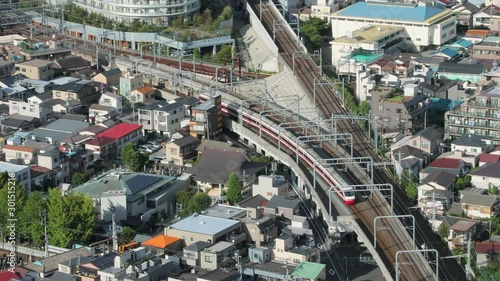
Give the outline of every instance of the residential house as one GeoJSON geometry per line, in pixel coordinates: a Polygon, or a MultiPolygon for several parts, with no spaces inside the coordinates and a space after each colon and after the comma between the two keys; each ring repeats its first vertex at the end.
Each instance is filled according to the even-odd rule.
{"type": "Polygon", "coordinates": [[[47,168],[37,165],[30,165],[30,170],[31,186],[34,187],[36,186],[44,188],[52,188],[54,184],[52,184],[54,176],[53,177],[54,172],[51,170],[47,168]]]}
{"type": "Polygon", "coordinates": [[[246,207],[246,216],[238,219],[242,223],[243,229],[246,234],[247,242],[254,245],[259,246],[267,245],[273,241],[278,235],[278,228],[275,223],[274,219],[273,219],[268,215],[263,215],[262,211],[257,207],[246,207]]]}
{"type": "Polygon", "coordinates": [[[491,5],[489,6],[485,6],[483,7],[473,14],[473,27],[486,27],[490,29],[492,31],[499,31],[500,15],[500,11],[495,5],[491,5]]]}
{"type": "Polygon", "coordinates": [[[252,195],[260,194],[265,198],[269,200],[275,195],[283,196],[287,196],[289,193],[289,186],[288,182],[284,177],[280,175],[275,175],[273,174],[268,176],[264,175],[259,176],[257,184],[253,184],[252,191],[252,195]]]}
{"type": "Polygon", "coordinates": [[[396,171],[400,174],[400,172],[404,171],[408,174],[418,175],[419,171],[429,162],[430,155],[423,151],[410,145],[409,146],[411,136],[407,136],[394,144],[395,145],[391,145],[391,155],[392,161],[396,167],[396,171]],[[413,162],[417,162],[417,166],[414,167],[411,162],[403,163],[413,159],[413,162]]]}
{"type": "Polygon", "coordinates": [[[79,135],[90,136],[94,136],[94,137],[98,134],[107,130],[108,128],[105,127],[100,125],[96,125],[90,126],[80,131],[79,130],[79,135]]]}
{"type": "Polygon", "coordinates": [[[207,242],[203,241],[199,241],[183,248],[182,263],[189,265],[187,266],[199,267],[201,264],[200,256],[201,258],[201,252],[205,249],[211,246],[211,244],[207,242]]]}
{"type": "Polygon", "coordinates": [[[89,181],[69,191],[71,192],[89,194],[95,203],[94,207],[99,220],[111,221],[111,214],[108,209],[114,205],[116,209],[115,216],[117,220],[126,220],[130,217],[138,218],[143,221],[153,218],[159,219],[160,218],[173,215],[175,210],[175,193],[189,185],[188,176],[184,176],[177,179],[169,176],[155,175],[140,173],[125,173],[112,170],[106,172],[104,176],[89,181]]]}
{"type": "Polygon", "coordinates": [[[11,161],[18,162],[18,164],[30,164],[36,161],[37,161],[37,153],[36,149],[29,147],[14,145],[3,145],[2,150],[5,156],[5,161],[9,162],[11,161]]]}
{"type": "Polygon", "coordinates": [[[130,92],[130,101],[133,103],[144,103],[154,99],[156,90],[151,86],[150,85],[146,85],[146,86],[135,89],[130,92]]]}
{"type": "Polygon", "coordinates": [[[87,140],[85,143],[85,148],[92,151],[94,155],[94,159],[100,159],[105,161],[109,161],[113,159],[117,156],[117,153],[122,153],[117,151],[117,145],[115,139],[107,137],[96,137],[93,139],[87,140]]]}
{"type": "Polygon", "coordinates": [[[91,69],[90,62],[79,56],[66,56],[68,57],[61,58],[54,60],[53,67],[56,74],[66,76],[70,76],[71,74],[80,72],[91,69]]]}
{"type": "MultiPolygon", "coordinates": [[[[290,278],[290,274],[297,266],[296,264],[288,263],[284,263],[280,261],[273,261],[265,260],[267,261],[258,262],[258,259],[253,259],[251,263],[245,264],[242,265],[242,273],[245,278],[255,278],[258,280],[266,280],[285,281],[290,278]]],[[[254,255],[256,255],[256,250],[251,253],[254,255]]],[[[268,252],[264,252],[263,255],[264,255],[268,252]]],[[[263,252],[261,250],[257,252],[263,252]]],[[[260,259],[260,255],[257,255],[258,256],[260,259]]]]}
{"type": "Polygon", "coordinates": [[[188,246],[199,241],[203,241],[212,244],[222,241],[226,241],[231,234],[237,232],[241,232],[241,222],[234,220],[195,214],[192,215],[185,218],[166,227],[164,231],[165,235],[183,239],[185,246],[188,246]]]}
{"type": "Polygon", "coordinates": [[[76,256],[60,262],[58,265],[58,271],[63,273],[70,274],[76,274],[79,265],[82,264],[86,263],[92,260],[92,258],[84,257],[80,256],[76,256]]]}
{"type": "Polygon", "coordinates": [[[410,138],[409,145],[415,148],[419,149],[432,157],[433,159],[432,155],[437,155],[439,151],[440,142],[442,138],[442,134],[435,129],[430,127],[420,131],[410,138]]]}
{"type": "Polygon", "coordinates": [[[98,273],[99,271],[110,267],[114,265],[114,259],[119,254],[115,252],[111,252],[96,258],[86,263],[80,264],[77,271],[76,275],[80,280],[91,281],[100,281],[100,276],[98,273]]]}
{"type": "Polygon", "coordinates": [[[88,80],[80,80],[54,87],[53,91],[53,99],[61,99],[64,101],[76,100],[80,102],[84,106],[88,106],[95,103],[99,100],[99,95],[95,91],[92,81],[88,80]]]}
{"type": "MultiPolygon", "coordinates": [[[[28,103],[33,104],[40,104],[52,99],[52,95],[51,91],[52,87],[51,86],[48,90],[41,94],[35,95],[31,97],[27,98],[28,103]]],[[[47,83],[49,83],[48,81],[47,83]]]]}
{"type": "Polygon", "coordinates": [[[431,214],[434,208],[437,207],[437,214],[441,214],[448,209],[449,209],[454,201],[454,190],[456,179],[456,175],[443,171],[438,171],[430,174],[422,180],[421,184],[417,187],[418,193],[417,200],[418,198],[418,204],[422,209],[423,212],[427,214],[431,214]]]}
{"type": "Polygon", "coordinates": [[[12,75],[15,68],[15,66],[14,68],[15,63],[10,61],[6,61],[2,60],[1,62],[0,60],[0,79],[7,77],[12,75]]]}
{"type": "Polygon", "coordinates": [[[201,257],[201,263],[200,267],[204,269],[210,270],[214,270],[218,268],[225,268],[231,266],[235,264],[234,255],[236,248],[234,244],[229,242],[222,241],[217,243],[210,247],[206,248],[200,253],[201,257]]]}
{"type": "Polygon", "coordinates": [[[481,136],[482,139],[491,138],[494,144],[500,144],[500,112],[498,108],[500,108],[500,87],[486,87],[479,93],[459,106],[445,114],[445,131],[448,138],[471,134],[481,136]]]}
{"type": "Polygon", "coordinates": [[[420,178],[422,179],[434,172],[443,171],[447,171],[445,172],[451,173],[458,177],[462,177],[468,173],[470,169],[470,166],[467,166],[463,160],[451,158],[438,158],[429,164],[427,168],[426,168],[420,172],[420,178]]]}
{"type": "Polygon", "coordinates": [[[482,42],[484,39],[485,38],[490,35],[490,31],[489,30],[477,29],[468,29],[463,39],[467,40],[475,44],[482,42]]]}
{"type": "Polygon", "coordinates": [[[57,271],[47,280],[54,281],[77,281],[77,279],[74,275],[61,272],[57,271]]]}
{"type": "Polygon", "coordinates": [[[29,167],[25,165],[21,165],[13,164],[1,161],[0,162],[0,172],[5,172],[10,173],[15,175],[16,181],[17,183],[24,184],[28,191],[29,192],[31,192],[31,180],[30,175],[31,177],[30,169],[29,167]]]}
{"type": "Polygon", "coordinates": [[[500,162],[500,146],[496,146],[493,150],[488,153],[481,153],[480,155],[479,162],[479,166],[481,166],[487,163],[491,163],[500,162]]]}
{"type": "Polygon", "coordinates": [[[326,265],[324,264],[313,262],[301,262],[290,275],[292,279],[299,280],[321,281],[326,280],[326,265]]]}
{"type": "Polygon", "coordinates": [[[496,195],[481,195],[461,192],[463,193],[460,203],[464,214],[470,217],[479,219],[484,218],[490,218],[494,217],[498,215],[500,210],[500,202],[496,195]]]}
{"type": "Polygon", "coordinates": [[[38,80],[42,80],[47,81],[52,79],[54,75],[53,63],[52,61],[37,59],[26,61],[19,63],[17,63],[15,68],[16,70],[15,74],[22,74],[31,79],[38,80]]]}
{"type": "Polygon", "coordinates": [[[115,68],[107,71],[105,71],[97,75],[92,78],[92,81],[100,83],[105,85],[106,88],[109,89],[114,86],[118,84],[119,86],[120,82],[120,78],[122,74],[121,70],[119,68],[115,68]]]}
{"type": "Polygon", "coordinates": [[[53,112],[54,117],[59,118],[63,115],[66,114],[76,114],[82,111],[82,105],[79,100],[75,99],[74,99],[67,101],[58,98],[56,99],[51,99],[44,102],[45,105],[51,107],[53,112]]]}
{"type": "Polygon", "coordinates": [[[145,106],[138,110],[138,114],[139,124],[141,124],[143,128],[144,134],[155,131],[161,135],[166,135],[169,137],[181,128],[181,122],[184,118],[184,105],[179,102],[170,103],[162,101],[145,106]]]}
{"type": "Polygon", "coordinates": [[[200,143],[198,139],[191,136],[180,136],[180,138],[174,134],[171,141],[170,141],[165,145],[166,155],[166,160],[167,160],[176,165],[184,166],[188,160],[195,158],[197,154],[196,148],[200,143]]]}
{"type": "Polygon", "coordinates": [[[58,142],[73,135],[73,133],[67,131],[53,130],[48,130],[43,128],[39,128],[31,131],[29,132],[33,134],[32,140],[36,142],[40,142],[47,143],[52,145],[56,145],[57,143],[58,142]]]}
{"type": "Polygon", "coordinates": [[[500,254],[500,242],[486,241],[484,242],[475,242],[476,262],[476,266],[479,267],[483,267],[487,266],[490,261],[494,261],[500,254]]]}
{"type": "Polygon", "coordinates": [[[500,37],[496,36],[488,36],[485,38],[480,42],[474,45],[472,49],[471,56],[472,58],[477,59],[482,59],[495,60],[500,59],[500,53],[499,55],[500,48],[498,42],[500,39],[500,37]]]}
{"type": "Polygon", "coordinates": [[[121,153],[122,148],[124,144],[130,143],[137,144],[142,135],[141,130],[142,126],[141,125],[125,123],[120,123],[110,128],[103,132],[96,135],[96,138],[106,137],[105,138],[113,139],[115,143],[116,147],[116,152],[117,154],[121,153]]]}
{"type": "Polygon", "coordinates": [[[9,102],[9,114],[14,114],[16,113],[20,115],[25,116],[37,118],[40,122],[44,123],[52,119],[53,115],[52,108],[42,103],[38,104],[34,104],[29,102],[27,102],[20,100],[11,99],[9,102]]]}
{"type": "Polygon", "coordinates": [[[155,253],[160,254],[175,254],[181,251],[181,247],[182,241],[181,239],[160,234],[148,240],[141,243],[141,246],[145,247],[155,253]]]}
{"type": "Polygon", "coordinates": [[[120,85],[119,89],[120,91],[120,95],[130,100],[131,100],[131,96],[130,93],[134,90],[140,88],[144,86],[144,75],[143,73],[139,73],[127,72],[121,77],[120,78],[120,85]]]}
{"type": "Polygon", "coordinates": [[[451,150],[454,151],[461,151],[470,153],[474,155],[478,155],[483,151],[487,144],[488,143],[479,136],[471,134],[466,134],[461,136],[455,140],[451,143],[451,150]]]}
{"type": "Polygon", "coordinates": [[[224,195],[227,188],[227,181],[231,173],[236,173],[246,188],[247,184],[254,182],[257,173],[263,170],[265,166],[265,164],[251,162],[247,161],[246,151],[242,149],[234,148],[219,149],[215,148],[205,147],[197,165],[189,169],[189,173],[194,174],[194,179],[201,190],[209,191],[209,195],[219,198],[224,195]]]}
{"type": "Polygon", "coordinates": [[[460,219],[450,226],[449,230],[448,239],[448,244],[450,249],[460,248],[461,249],[466,248],[466,244],[469,239],[473,240],[473,236],[476,234],[479,223],[478,221],[462,219],[460,219]]]}
{"type": "Polygon", "coordinates": [[[467,28],[472,28],[474,23],[474,13],[476,13],[479,9],[478,7],[471,3],[466,2],[458,4],[452,7],[452,10],[457,17],[457,24],[465,26],[469,27],[467,28]]]}
{"type": "Polygon", "coordinates": [[[38,273],[41,278],[46,278],[50,276],[55,273],[58,269],[58,264],[63,261],[65,261],[74,257],[80,256],[85,257],[89,257],[95,255],[94,249],[89,247],[82,247],[70,250],[66,252],[48,257],[34,262],[27,263],[23,267],[31,271],[38,273]]]}
{"type": "Polygon", "coordinates": [[[70,165],[68,157],[63,153],[58,150],[48,150],[44,152],[39,154],[38,155],[38,165],[49,169],[55,172],[53,178],[56,186],[62,183],[67,183],[71,182],[70,165]]]}
{"type": "Polygon", "coordinates": [[[418,84],[407,84],[403,90],[394,89],[394,87],[379,86],[375,90],[371,92],[372,96],[371,101],[371,110],[376,121],[376,129],[384,133],[399,133],[403,135],[410,135],[413,133],[424,129],[426,112],[431,108],[430,100],[424,95],[418,92],[418,84]]]}
{"type": "Polygon", "coordinates": [[[191,120],[189,126],[191,135],[199,140],[204,139],[216,139],[222,132],[222,115],[221,94],[213,96],[208,100],[201,104],[192,108],[191,116],[191,120]]]}
{"type": "Polygon", "coordinates": [[[453,80],[470,81],[471,83],[475,83],[482,79],[481,74],[484,72],[485,68],[483,65],[477,64],[459,64],[452,62],[441,62],[436,74],[436,76],[439,80],[443,80],[444,77],[448,80],[453,80]]]}
{"type": "Polygon", "coordinates": [[[2,122],[2,126],[5,128],[9,128],[15,130],[29,130],[34,128],[40,126],[40,121],[38,118],[34,117],[24,116],[17,113],[16,113],[9,116],[2,122]]]}
{"type": "Polygon", "coordinates": [[[292,220],[295,215],[299,214],[299,209],[301,201],[297,198],[286,197],[284,196],[274,195],[269,201],[263,208],[263,214],[276,215],[281,216],[292,220]]]}
{"type": "Polygon", "coordinates": [[[263,206],[266,205],[269,200],[267,199],[263,196],[259,194],[245,199],[236,204],[238,206],[242,208],[247,208],[258,209],[263,206]]]}
{"type": "Polygon", "coordinates": [[[294,236],[286,234],[279,236],[275,241],[275,247],[273,250],[273,260],[280,261],[288,261],[293,264],[299,264],[306,261],[315,262],[319,262],[320,258],[320,249],[317,247],[310,247],[302,245],[297,245],[294,236]]]}
{"type": "Polygon", "coordinates": [[[97,104],[91,104],[89,108],[89,120],[98,123],[100,123],[104,121],[109,119],[113,114],[113,113],[117,114],[117,113],[114,107],[97,104]]]}
{"type": "Polygon", "coordinates": [[[122,115],[123,111],[123,104],[122,97],[118,95],[114,94],[110,92],[104,92],[101,96],[99,100],[99,105],[109,106],[115,108],[116,112],[118,112],[120,116],[122,115]]]}
{"type": "Polygon", "coordinates": [[[473,187],[480,188],[486,190],[488,190],[491,186],[495,186],[500,187],[500,162],[494,162],[492,163],[488,163],[481,166],[477,169],[470,173],[471,177],[471,183],[473,187]]]}
{"type": "MultiPolygon", "coordinates": [[[[228,219],[237,219],[245,217],[246,213],[246,209],[234,206],[232,206],[224,204],[214,204],[202,211],[201,214],[214,217],[228,219]]],[[[238,242],[232,242],[235,243],[240,243],[238,242]]]]}

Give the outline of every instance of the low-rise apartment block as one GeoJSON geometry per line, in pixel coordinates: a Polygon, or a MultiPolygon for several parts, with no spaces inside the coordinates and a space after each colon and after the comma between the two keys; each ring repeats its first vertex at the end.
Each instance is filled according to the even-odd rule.
{"type": "Polygon", "coordinates": [[[491,138],[494,144],[500,144],[500,87],[492,87],[484,90],[468,100],[451,110],[445,113],[445,133],[447,138],[456,138],[468,134],[491,138]]]}
{"type": "Polygon", "coordinates": [[[184,112],[185,108],[183,104],[179,102],[170,103],[162,101],[148,105],[138,110],[138,114],[139,124],[141,124],[145,135],[150,132],[155,131],[161,135],[166,135],[170,137],[174,133],[181,128],[181,122],[184,118],[184,112]]]}
{"type": "Polygon", "coordinates": [[[31,179],[30,170],[29,166],[13,164],[5,162],[0,162],[0,172],[14,173],[16,180],[17,184],[18,183],[24,184],[28,191],[31,191],[31,179]]]}
{"type": "Polygon", "coordinates": [[[52,79],[54,75],[53,63],[52,61],[37,59],[32,60],[23,62],[16,64],[16,70],[15,74],[22,74],[31,79],[38,80],[42,80],[47,81],[52,79]]]}

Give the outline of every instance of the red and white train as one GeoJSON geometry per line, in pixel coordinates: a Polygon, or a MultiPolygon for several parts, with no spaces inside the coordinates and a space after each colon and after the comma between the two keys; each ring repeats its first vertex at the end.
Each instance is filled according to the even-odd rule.
{"type": "MultiPolygon", "coordinates": [[[[351,205],[355,203],[355,193],[351,187],[345,188],[340,188],[340,186],[348,186],[340,174],[332,175],[336,171],[329,171],[320,164],[316,164],[316,174],[320,176],[326,183],[334,189],[339,196],[346,204],[351,205]]],[[[295,153],[296,150],[296,142],[282,131],[280,141],[278,137],[278,129],[267,123],[266,124],[267,119],[263,117],[262,120],[262,132],[276,140],[276,142],[281,141],[280,143],[295,153]]],[[[299,146],[299,156],[312,170],[314,167],[315,159],[321,159],[321,157],[312,151],[308,151],[299,146]]],[[[259,127],[259,117],[254,116],[253,112],[242,109],[243,122],[257,128],[259,127]]],[[[222,112],[235,117],[238,118],[238,107],[222,102],[222,112]]],[[[200,95],[200,100],[207,100],[209,96],[200,95]]]]}

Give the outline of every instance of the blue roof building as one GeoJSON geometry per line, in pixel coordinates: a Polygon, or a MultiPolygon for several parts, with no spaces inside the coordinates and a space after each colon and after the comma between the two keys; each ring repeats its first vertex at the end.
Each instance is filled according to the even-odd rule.
{"type": "Polygon", "coordinates": [[[405,41],[411,40],[417,49],[433,45],[440,46],[456,37],[456,19],[453,15],[451,10],[433,7],[421,6],[417,4],[407,4],[372,2],[359,2],[331,15],[332,34],[334,38],[345,36],[352,36],[353,31],[363,28],[368,28],[374,25],[383,25],[404,27],[407,34],[405,41]]]}

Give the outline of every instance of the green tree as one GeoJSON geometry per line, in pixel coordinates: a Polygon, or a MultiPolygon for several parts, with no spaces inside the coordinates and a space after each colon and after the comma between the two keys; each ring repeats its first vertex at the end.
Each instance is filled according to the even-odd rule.
{"type": "Polygon", "coordinates": [[[184,189],[177,192],[176,193],[176,201],[177,203],[182,205],[183,209],[189,208],[188,207],[190,202],[193,196],[193,195],[188,189],[184,189]]]}
{"type": "Polygon", "coordinates": [[[121,154],[122,163],[127,166],[131,170],[135,172],[142,171],[143,168],[145,164],[149,160],[149,156],[141,153],[136,149],[133,143],[127,143],[123,148],[121,154]]]}
{"type": "Polygon", "coordinates": [[[200,57],[200,52],[199,48],[195,48],[194,50],[193,48],[193,52],[195,59],[201,58],[200,57]]]}
{"type": "Polygon", "coordinates": [[[202,14],[203,21],[203,25],[206,27],[210,27],[212,24],[213,23],[212,12],[210,9],[205,9],[202,14]]]}
{"type": "Polygon", "coordinates": [[[46,210],[47,204],[45,195],[43,193],[34,191],[30,193],[27,200],[25,205],[19,215],[19,233],[24,239],[28,240],[36,245],[42,245],[44,240],[44,229],[41,223],[41,217],[40,215],[43,210],[46,210]]]}
{"type": "Polygon", "coordinates": [[[471,176],[469,175],[467,175],[463,177],[457,179],[457,181],[455,185],[455,187],[457,190],[461,190],[467,187],[470,187],[471,185],[471,176]]]}
{"type": "Polygon", "coordinates": [[[3,233],[8,233],[6,228],[8,224],[6,219],[18,219],[23,210],[23,208],[27,199],[27,191],[25,186],[21,183],[16,180],[5,180],[4,176],[2,176],[4,182],[3,187],[0,191],[0,225],[3,229],[3,233]]]}
{"type": "Polygon", "coordinates": [[[271,157],[266,156],[259,154],[251,157],[251,161],[261,163],[267,164],[271,164],[273,162],[273,158],[271,157]]]}
{"type": "Polygon", "coordinates": [[[438,233],[439,237],[440,236],[443,241],[446,241],[448,236],[449,230],[449,226],[445,223],[444,222],[439,226],[437,234],[438,233]]]}
{"type": "Polygon", "coordinates": [[[132,152],[136,150],[134,144],[132,143],[128,143],[124,145],[121,152],[121,159],[123,163],[125,163],[129,162],[131,153],[132,152]]]}
{"type": "Polygon", "coordinates": [[[500,195],[500,191],[498,186],[496,185],[494,185],[490,183],[489,186],[489,194],[494,195],[500,195]]]}
{"type": "Polygon", "coordinates": [[[62,247],[66,247],[70,246],[73,236],[73,231],[70,227],[71,222],[74,218],[74,214],[73,211],[69,212],[66,208],[66,203],[65,205],[64,199],[60,190],[55,188],[49,190],[48,201],[47,215],[48,219],[47,224],[47,228],[50,244],[56,246],[62,247]]]}
{"type": "Polygon", "coordinates": [[[226,196],[227,196],[227,200],[231,205],[239,202],[242,200],[242,196],[241,191],[242,193],[242,187],[239,179],[237,175],[233,171],[229,176],[227,184],[228,184],[228,188],[226,196]]]}
{"type": "Polygon", "coordinates": [[[120,234],[119,241],[120,245],[126,244],[132,242],[136,234],[136,232],[131,228],[127,226],[126,226],[122,228],[122,232],[120,234]]]}
{"type": "Polygon", "coordinates": [[[231,45],[225,45],[223,46],[222,46],[220,51],[216,53],[215,58],[216,61],[218,62],[222,62],[227,59],[230,59],[232,56],[232,49],[231,45]]]}
{"type": "Polygon", "coordinates": [[[323,41],[323,37],[328,33],[328,27],[326,22],[320,18],[316,17],[310,17],[308,20],[300,24],[302,33],[313,49],[317,49],[321,47],[323,41]]]}
{"type": "Polygon", "coordinates": [[[87,180],[86,176],[82,173],[78,172],[75,172],[72,177],[72,181],[71,182],[74,187],[78,186],[86,182],[87,180]]]}
{"type": "Polygon", "coordinates": [[[92,199],[88,196],[80,193],[73,193],[63,196],[59,189],[54,188],[49,191],[47,214],[48,220],[47,228],[50,241],[51,244],[60,247],[69,247],[75,241],[88,241],[92,236],[95,225],[96,216],[94,211],[92,199]]]}
{"type": "Polygon", "coordinates": [[[188,205],[188,213],[190,214],[195,213],[199,213],[207,208],[211,205],[212,201],[211,199],[206,192],[198,192],[193,196],[188,205]]]}

